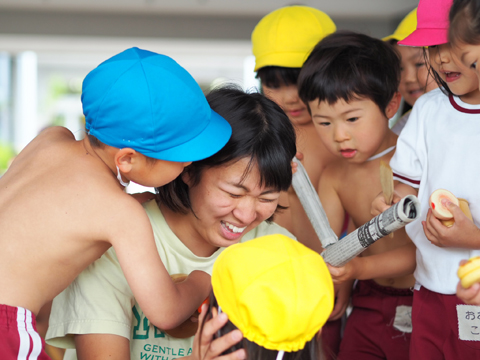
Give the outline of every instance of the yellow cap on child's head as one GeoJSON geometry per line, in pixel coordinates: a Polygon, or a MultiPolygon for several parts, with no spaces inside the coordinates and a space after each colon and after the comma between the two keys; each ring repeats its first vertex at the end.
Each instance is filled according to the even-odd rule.
{"type": "Polygon", "coordinates": [[[212,279],[213,292],[222,311],[226,313],[230,320],[243,334],[245,338],[267,349],[291,352],[303,349],[306,343],[312,339],[328,319],[334,304],[334,289],[330,274],[321,256],[298,242],[279,234],[260,237],[243,243],[230,246],[220,254],[213,266],[212,279]]]}
{"type": "Polygon", "coordinates": [[[382,39],[383,41],[394,40],[400,41],[404,39],[408,36],[414,31],[416,30],[417,24],[417,8],[413,9],[400,23],[394,32],[394,33],[382,39]]]}
{"type": "Polygon", "coordinates": [[[301,68],[304,62],[316,44],[326,36],[336,31],[336,26],[330,17],[322,11],[306,6],[288,6],[276,10],[268,14],[260,20],[253,31],[252,36],[252,50],[255,57],[255,71],[266,66],[275,66],[295,68],[301,68]]]}

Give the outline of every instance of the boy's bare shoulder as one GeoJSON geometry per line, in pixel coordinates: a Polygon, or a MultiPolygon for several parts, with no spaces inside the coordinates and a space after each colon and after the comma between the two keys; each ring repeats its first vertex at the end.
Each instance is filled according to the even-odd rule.
{"type": "Polygon", "coordinates": [[[63,136],[67,135],[71,137],[71,138],[75,138],[73,134],[69,129],[62,126],[52,126],[44,129],[40,132],[38,136],[58,136],[62,135],[63,136]]]}
{"type": "Polygon", "coordinates": [[[79,202],[78,207],[83,208],[81,219],[85,222],[90,224],[90,229],[97,239],[102,239],[113,245],[117,242],[122,242],[122,239],[131,239],[151,228],[147,214],[145,210],[140,203],[131,196],[115,186],[116,184],[107,184],[100,177],[95,180],[89,178],[88,189],[84,188],[82,192],[89,194],[79,202]]]}
{"type": "Polygon", "coordinates": [[[45,129],[40,132],[34,140],[34,141],[55,140],[60,140],[58,141],[64,140],[68,141],[69,140],[75,140],[75,137],[72,132],[68,129],[64,127],[60,126],[53,126],[45,129]]]}
{"type": "Polygon", "coordinates": [[[41,131],[20,153],[15,160],[22,160],[24,159],[28,161],[30,159],[35,161],[39,158],[51,158],[54,162],[56,158],[60,158],[66,154],[62,148],[66,148],[76,141],[72,132],[66,128],[59,126],[54,127],[49,127],[41,131]]]}
{"type": "Polygon", "coordinates": [[[89,167],[87,163],[85,170],[76,174],[78,186],[81,182],[83,192],[88,194],[92,207],[97,209],[96,214],[101,219],[106,219],[110,223],[113,221],[121,225],[125,222],[130,222],[131,219],[146,216],[146,212],[140,203],[127,193],[125,193],[112,172],[104,167],[98,165],[89,167]]]}
{"type": "Polygon", "coordinates": [[[142,205],[134,198],[130,195],[122,191],[109,194],[107,193],[105,194],[110,202],[107,206],[111,209],[115,209],[114,216],[118,218],[118,221],[126,221],[130,222],[134,218],[147,218],[147,215],[142,205]]]}
{"type": "Polygon", "coordinates": [[[320,179],[320,183],[327,184],[338,185],[347,174],[347,167],[344,161],[334,161],[329,164],[322,173],[320,179]]]}

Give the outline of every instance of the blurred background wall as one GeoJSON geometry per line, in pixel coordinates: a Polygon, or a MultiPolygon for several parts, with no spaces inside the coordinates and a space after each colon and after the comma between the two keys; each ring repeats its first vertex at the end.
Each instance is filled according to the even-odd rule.
{"type": "Polygon", "coordinates": [[[282,6],[297,4],[315,7],[329,14],[340,29],[359,31],[377,37],[383,37],[391,33],[405,15],[417,5],[418,0],[314,0],[294,2],[279,0],[0,0],[0,175],[11,157],[20,150],[43,128],[53,125],[68,126],[80,139],[83,135],[83,118],[80,101],[81,83],[86,74],[102,61],[129,47],[135,46],[171,56],[191,73],[206,93],[215,84],[228,81],[237,83],[247,89],[255,89],[257,84],[253,71],[253,58],[251,54],[250,37],[253,28],[264,15],[282,6]]]}

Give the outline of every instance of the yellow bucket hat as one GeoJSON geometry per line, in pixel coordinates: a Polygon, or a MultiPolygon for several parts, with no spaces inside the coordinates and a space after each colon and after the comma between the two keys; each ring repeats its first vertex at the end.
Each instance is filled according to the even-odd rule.
{"type": "Polygon", "coordinates": [[[392,39],[395,40],[400,41],[404,39],[408,36],[414,31],[416,30],[417,24],[417,8],[413,9],[400,23],[394,32],[394,33],[382,39],[383,41],[387,41],[392,39]]]}
{"type": "Polygon", "coordinates": [[[252,37],[252,50],[255,57],[255,71],[265,66],[277,66],[295,68],[301,68],[304,62],[317,43],[326,36],[336,31],[336,26],[330,17],[323,12],[314,8],[306,6],[287,6],[276,10],[263,17],[253,30],[252,37]]]}
{"type": "Polygon", "coordinates": [[[279,234],[260,237],[246,242],[233,245],[224,250],[213,265],[212,280],[213,292],[222,311],[228,315],[229,319],[243,334],[245,338],[267,349],[290,352],[301,350],[310,341],[326,322],[333,308],[334,302],[334,290],[331,277],[322,257],[298,242],[279,234]]]}

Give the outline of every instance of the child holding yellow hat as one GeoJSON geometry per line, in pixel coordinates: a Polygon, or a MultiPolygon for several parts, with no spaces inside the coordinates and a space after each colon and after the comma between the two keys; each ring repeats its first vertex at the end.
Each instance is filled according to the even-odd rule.
{"type": "Polygon", "coordinates": [[[261,237],[244,243],[232,245],[221,253],[214,265],[212,275],[213,292],[210,297],[210,306],[203,305],[199,329],[197,333],[191,358],[198,359],[210,359],[228,353],[228,358],[256,360],[265,359],[318,359],[314,338],[320,331],[333,309],[334,295],[333,284],[328,270],[320,255],[297,242],[284,235],[276,234],[261,237]]]}
{"type": "MultiPolygon", "coordinates": [[[[304,165],[313,184],[317,184],[322,171],[334,158],[319,140],[315,132],[311,117],[305,105],[298,96],[297,79],[302,65],[315,45],[326,36],[336,31],[336,26],[329,16],[323,12],[314,8],[306,6],[286,6],[273,11],[262,18],[253,30],[252,37],[252,50],[255,57],[255,70],[260,81],[263,93],[281,107],[295,126],[297,138],[297,148],[304,156],[304,165]]],[[[276,216],[275,221],[296,235],[294,227],[289,209],[276,216]]],[[[288,197],[284,193],[280,200],[281,205],[288,206],[288,197]]],[[[316,238],[312,245],[306,244],[317,251],[313,246],[320,244],[316,238]]]]}
{"type": "Polygon", "coordinates": [[[399,86],[399,91],[403,97],[404,103],[402,111],[403,116],[396,121],[391,128],[393,132],[399,135],[409,118],[411,109],[418,98],[425,93],[438,87],[432,76],[429,76],[427,65],[428,53],[423,51],[421,47],[402,46],[397,43],[404,39],[416,29],[417,23],[417,10],[415,7],[400,23],[394,33],[382,39],[391,44],[400,56],[401,60],[401,78],[399,86]]]}

